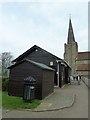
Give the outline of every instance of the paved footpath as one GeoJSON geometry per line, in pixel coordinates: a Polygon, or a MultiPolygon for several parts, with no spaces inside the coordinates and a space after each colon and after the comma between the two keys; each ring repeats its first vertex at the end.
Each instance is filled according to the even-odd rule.
{"type": "Polygon", "coordinates": [[[67,90],[69,86],[67,85],[66,84],[65,88],[61,88],[60,90],[60,88],[56,88],[54,89],[54,93],[53,93],[47,97],[43,100],[42,99],[42,103],[35,109],[32,111],[41,112],[50,111],[54,111],[66,108],[70,107],[74,104],[76,96],[75,93],[74,93],[71,91],[69,91],[67,90]]]}
{"type": "Polygon", "coordinates": [[[48,105],[49,109],[53,108],[51,107],[53,106],[57,108],[58,105],[60,109],[60,106],[66,105],[67,106],[70,102],[71,104],[73,100],[73,96],[76,95],[74,103],[70,107],[62,109],[61,109],[54,111],[50,111],[38,112],[27,110],[10,110],[12,111],[8,110],[3,110],[3,118],[88,118],[88,87],[82,82],[81,81],[81,85],[73,84],[71,85],[67,85],[63,88],[55,90],[58,92],[55,93],[56,92],[52,93],[55,94],[55,97],[53,95],[49,96],[49,100],[48,97],[43,101],[43,103],[45,102],[46,104],[47,105],[43,104],[45,106],[41,107],[40,106],[36,109],[41,110],[42,110],[42,107],[45,111],[48,105]],[[57,99],[57,96],[58,96],[59,99],[57,99]],[[66,97],[65,99],[65,95],[67,95],[66,97]],[[57,101],[57,105],[56,102],[54,101],[57,101]],[[53,97],[53,102],[52,100],[53,97]],[[60,96],[61,94],[61,98],[60,96]],[[56,104],[56,106],[54,105],[56,104]],[[56,94],[57,93],[57,95],[56,94]]]}

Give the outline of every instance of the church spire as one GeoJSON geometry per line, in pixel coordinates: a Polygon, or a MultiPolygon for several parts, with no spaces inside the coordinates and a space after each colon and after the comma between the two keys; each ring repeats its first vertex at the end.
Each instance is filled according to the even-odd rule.
{"type": "Polygon", "coordinates": [[[68,35],[67,42],[68,44],[72,44],[72,42],[75,42],[75,37],[74,36],[73,29],[72,25],[71,18],[69,20],[69,24],[68,35]]]}

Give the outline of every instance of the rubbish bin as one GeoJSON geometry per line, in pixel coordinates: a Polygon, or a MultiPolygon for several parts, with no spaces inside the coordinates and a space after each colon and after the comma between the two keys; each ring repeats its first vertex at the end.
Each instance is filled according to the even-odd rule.
{"type": "Polygon", "coordinates": [[[24,82],[23,95],[23,100],[26,101],[31,102],[31,100],[35,99],[35,88],[36,80],[32,77],[30,76],[26,78],[25,77],[24,82]]]}

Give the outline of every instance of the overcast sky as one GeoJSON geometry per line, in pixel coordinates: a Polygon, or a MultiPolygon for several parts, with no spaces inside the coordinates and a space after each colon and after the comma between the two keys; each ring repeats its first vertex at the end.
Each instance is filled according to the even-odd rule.
{"type": "Polygon", "coordinates": [[[88,49],[88,2],[62,2],[42,2],[38,1],[40,2],[6,2],[0,3],[0,48],[0,52],[11,52],[15,58],[30,48],[34,45],[37,45],[46,50],[61,58],[63,58],[64,48],[64,43],[68,42],[67,41],[68,30],[69,22],[69,18],[71,13],[71,18],[74,32],[75,38],[75,39],[78,43],[79,49],[79,51],[87,51],[88,49]]]}

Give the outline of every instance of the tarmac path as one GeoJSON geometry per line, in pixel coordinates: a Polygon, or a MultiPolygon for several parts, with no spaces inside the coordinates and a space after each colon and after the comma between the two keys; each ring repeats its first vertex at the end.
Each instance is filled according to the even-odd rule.
{"type": "Polygon", "coordinates": [[[62,92],[65,91],[69,91],[67,92],[76,94],[76,98],[74,103],[72,107],[63,109],[57,111],[53,111],[39,112],[32,112],[29,110],[30,111],[22,110],[23,111],[15,110],[11,110],[13,111],[7,110],[3,110],[3,118],[88,118],[88,87],[82,82],[81,81],[81,85],[74,84],[66,86],[63,88],[61,88],[62,92]]]}

